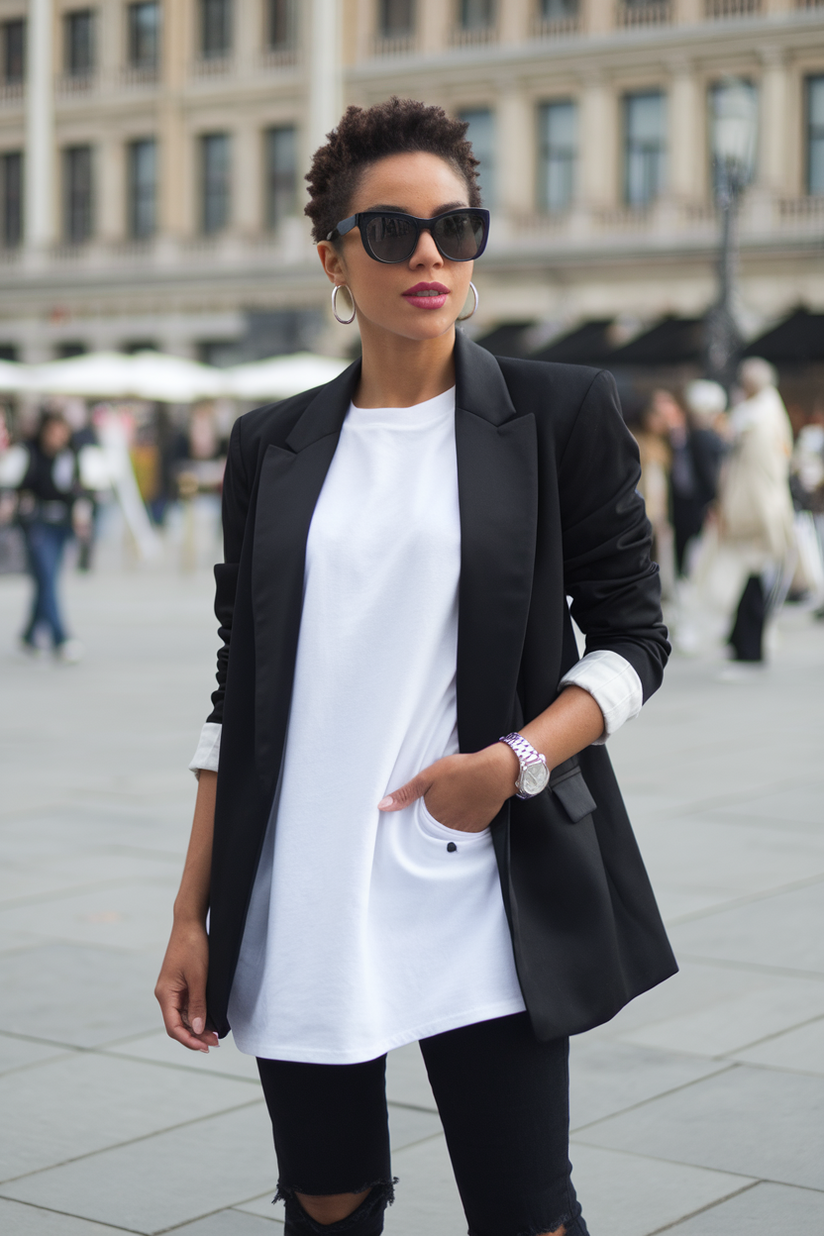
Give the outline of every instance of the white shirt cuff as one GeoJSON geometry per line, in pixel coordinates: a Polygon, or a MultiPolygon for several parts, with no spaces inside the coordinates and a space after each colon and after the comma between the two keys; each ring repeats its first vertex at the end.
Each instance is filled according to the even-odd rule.
{"type": "Polygon", "coordinates": [[[572,685],[579,687],[592,695],[602,712],[605,724],[603,733],[594,745],[601,745],[627,721],[634,719],[640,713],[643,702],[643,690],[639,676],[631,664],[614,651],[599,649],[588,653],[572,667],[560,682],[560,688],[572,685]]]}
{"type": "Polygon", "coordinates": [[[219,758],[222,725],[218,723],[205,722],[202,728],[197,748],[194,756],[188,767],[197,776],[201,770],[217,771],[219,758]]]}

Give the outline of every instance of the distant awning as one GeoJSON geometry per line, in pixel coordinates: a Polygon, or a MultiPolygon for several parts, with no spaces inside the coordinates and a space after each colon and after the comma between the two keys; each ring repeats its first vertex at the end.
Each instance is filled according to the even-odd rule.
{"type": "Polygon", "coordinates": [[[803,365],[815,362],[824,362],[824,314],[816,314],[803,309],[798,309],[785,320],[750,343],[745,350],[744,356],[758,356],[778,365],[803,365]]]}
{"type": "Polygon", "coordinates": [[[614,351],[614,347],[610,340],[610,329],[613,322],[612,318],[588,320],[570,332],[533,354],[532,359],[545,361],[596,366],[604,365],[614,351]]]}
{"type": "Polygon", "coordinates": [[[527,333],[535,328],[534,321],[521,321],[503,324],[485,335],[477,337],[474,341],[497,357],[524,358],[529,355],[527,333]]]}
{"type": "Polygon", "coordinates": [[[683,318],[671,316],[664,319],[623,346],[615,349],[609,356],[609,366],[618,368],[625,366],[654,367],[698,363],[702,360],[704,344],[704,318],[683,318]]]}

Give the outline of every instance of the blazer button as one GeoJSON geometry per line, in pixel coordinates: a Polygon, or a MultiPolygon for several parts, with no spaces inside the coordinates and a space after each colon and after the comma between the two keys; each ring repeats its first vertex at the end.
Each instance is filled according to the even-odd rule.
{"type": "Polygon", "coordinates": [[[446,848],[448,852],[457,852],[457,845],[452,840],[447,844],[446,848]]]}

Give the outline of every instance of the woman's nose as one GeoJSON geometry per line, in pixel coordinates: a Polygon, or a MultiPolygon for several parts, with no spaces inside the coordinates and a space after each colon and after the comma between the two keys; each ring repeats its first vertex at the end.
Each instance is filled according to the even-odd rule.
{"type": "Polygon", "coordinates": [[[429,231],[422,230],[419,236],[417,245],[410,259],[410,265],[414,267],[423,266],[443,265],[443,259],[429,231]]]}

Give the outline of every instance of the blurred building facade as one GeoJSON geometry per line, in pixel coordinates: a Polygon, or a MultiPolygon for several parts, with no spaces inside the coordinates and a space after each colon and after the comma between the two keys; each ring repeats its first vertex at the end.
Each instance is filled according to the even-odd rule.
{"type": "Polygon", "coordinates": [[[311,0],[28,0],[0,0],[0,355],[33,361],[86,349],[155,347],[216,362],[310,346],[351,347],[351,333],[329,323],[328,292],[302,216],[304,173],[311,153],[348,101],[366,105],[394,93],[423,98],[467,119],[482,166],[483,193],[494,212],[493,235],[477,276],[482,301],[474,326],[482,330],[510,321],[539,323],[533,346],[583,319],[610,320],[628,337],[663,314],[699,317],[714,299],[718,224],[713,198],[711,99],[732,78],[748,82],[757,95],[759,123],[754,179],[744,197],[740,225],[739,313],[749,334],[765,328],[798,305],[824,311],[824,3],[806,0],[311,0]]]}

